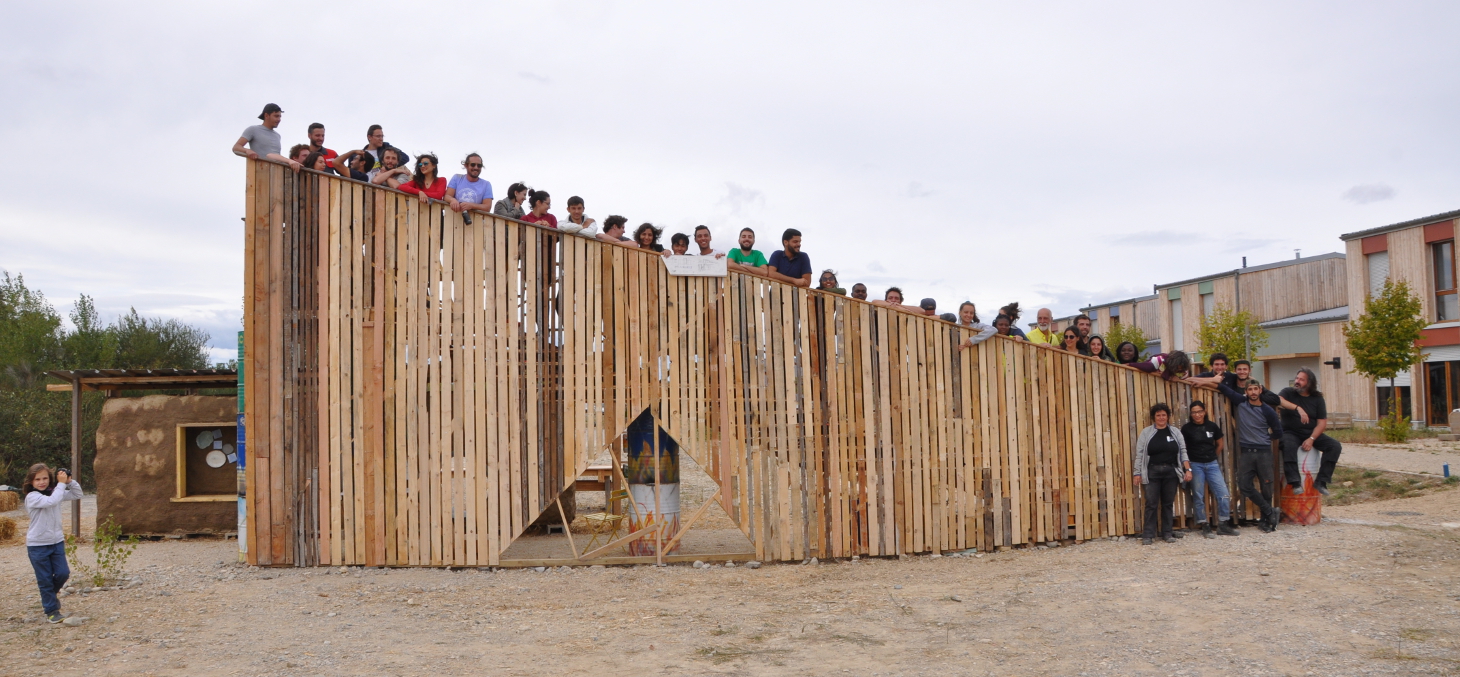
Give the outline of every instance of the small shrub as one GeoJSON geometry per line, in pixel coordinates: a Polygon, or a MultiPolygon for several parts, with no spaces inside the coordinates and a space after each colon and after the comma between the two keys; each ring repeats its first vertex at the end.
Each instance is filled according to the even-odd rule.
{"type": "Polygon", "coordinates": [[[96,536],[92,545],[96,563],[94,568],[80,561],[78,556],[80,541],[74,536],[67,536],[66,547],[67,557],[79,578],[90,580],[93,586],[101,586],[121,580],[125,573],[125,563],[135,550],[139,542],[135,535],[124,539],[120,538],[121,528],[109,515],[97,528],[96,536]]]}
{"type": "Polygon", "coordinates": [[[1377,426],[1380,430],[1385,441],[1392,443],[1398,443],[1406,441],[1410,437],[1411,427],[1409,417],[1386,416],[1380,419],[1377,426]]]}

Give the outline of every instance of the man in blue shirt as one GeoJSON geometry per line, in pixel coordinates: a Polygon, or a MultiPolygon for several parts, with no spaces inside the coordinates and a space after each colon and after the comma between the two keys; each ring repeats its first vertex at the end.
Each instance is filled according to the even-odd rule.
{"type": "Polygon", "coordinates": [[[796,286],[809,288],[811,283],[812,269],[809,257],[800,251],[802,236],[799,230],[792,228],[784,231],[782,239],[784,249],[773,252],[767,266],[766,275],[772,279],[796,286]]]}

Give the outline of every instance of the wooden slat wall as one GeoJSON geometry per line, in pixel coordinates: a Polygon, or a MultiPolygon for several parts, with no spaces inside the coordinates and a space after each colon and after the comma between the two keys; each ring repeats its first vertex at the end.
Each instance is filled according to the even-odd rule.
{"type": "MultiPolygon", "coordinates": [[[[726,278],[672,278],[656,256],[517,222],[477,215],[472,225],[452,211],[388,190],[254,160],[249,163],[246,348],[250,355],[249,561],[261,564],[495,565],[515,538],[647,407],[722,488],[720,502],[765,559],[956,551],[1136,533],[1141,525],[1141,493],[1131,480],[1132,446],[1151,402],[1168,401],[1182,421],[1193,389],[1112,364],[998,338],[959,352],[966,331],[940,321],[736,273],[726,278]]],[[[1228,407],[1211,407],[1224,426],[1228,407]]]]}

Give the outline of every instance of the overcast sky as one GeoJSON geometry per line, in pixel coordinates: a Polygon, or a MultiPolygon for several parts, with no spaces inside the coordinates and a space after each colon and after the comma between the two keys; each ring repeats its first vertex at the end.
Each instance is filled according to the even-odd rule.
{"type": "Polygon", "coordinates": [[[468,150],[480,152],[497,193],[516,180],[551,192],[560,218],[568,195],[585,197],[590,217],[616,213],[678,232],[706,223],[724,248],[742,225],[755,227],[767,252],[786,226],[801,229],[814,267],[838,269],[842,285],[902,286],[910,299],[933,295],[943,308],[971,298],[986,316],[1008,300],[1069,315],[1082,305],[1150,293],[1153,284],[1292,257],[1342,250],[1339,234],[1460,208],[1459,4],[1453,2],[1045,3],[595,3],[7,3],[0,10],[0,135],[13,166],[0,191],[0,267],[44,292],[64,315],[80,293],[90,294],[108,319],[134,305],[142,314],[182,318],[212,332],[216,359],[232,358],[241,305],[244,164],[228,149],[268,101],[282,105],[285,147],[304,140],[309,122],[325,123],[331,149],[359,148],[368,124],[383,124],[387,140],[411,153],[434,150],[452,170],[468,150]]]}

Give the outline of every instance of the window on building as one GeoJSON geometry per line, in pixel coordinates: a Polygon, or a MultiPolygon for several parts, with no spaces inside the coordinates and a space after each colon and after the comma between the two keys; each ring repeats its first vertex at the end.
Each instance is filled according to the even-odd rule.
{"type": "MultiPolygon", "coordinates": [[[[1391,415],[1390,408],[1391,390],[1390,386],[1377,386],[1376,391],[1378,415],[1381,418],[1391,415]]],[[[1400,411],[1407,415],[1412,412],[1410,386],[1394,386],[1398,393],[1400,411]]]]}
{"type": "Polygon", "coordinates": [[[1436,321],[1460,320],[1460,297],[1457,298],[1454,257],[1454,241],[1435,242],[1431,245],[1432,259],[1432,271],[1435,293],[1435,301],[1436,321]]]}
{"type": "Polygon", "coordinates": [[[1366,256],[1366,260],[1368,276],[1368,288],[1370,296],[1377,296],[1380,292],[1389,275],[1389,266],[1388,251],[1372,253],[1366,256]]]}
{"type": "Polygon", "coordinates": [[[1428,418],[1430,425],[1447,426],[1450,418],[1450,412],[1460,407],[1460,361],[1437,361],[1425,363],[1427,380],[1427,394],[1429,399],[1428,418]]]}
{"type": "Polygon", "coordinates": [[[1173,335],[1171,350],[1184,350],[1184,330],[1181,299],[1177,298],[1170,301],[1172,335],[1173,335]]]}
{"type": "Polygon", "coordinates": [[[1201,310],[1203,317],[1210,316],[1215,310],[1215,298],[1214,293],[1206,293],[1200,295],[1201,303],[1201,310]]]}

